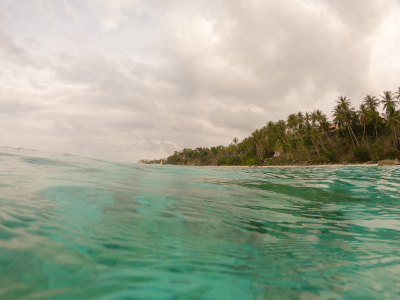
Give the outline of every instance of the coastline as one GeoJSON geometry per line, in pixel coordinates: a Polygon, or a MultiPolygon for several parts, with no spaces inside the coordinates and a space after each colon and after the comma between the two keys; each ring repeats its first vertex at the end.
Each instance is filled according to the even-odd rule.
{"type": "MultiPolygon", "coordinates": [[[[337,167],[378,167],[378,163],[375,163],[371,164],[333,164],[313,165],[284,165],[256,166],[257,165],[251,166],[234,166],[236,165],[228,166],[219,166],[215,165],[203,166],[204,167],[225,168],[305,168],[326,167],[332,167],[330,168],[337,167]]],[[[191,165],[194,166],[196,165],[191,165]]]]}

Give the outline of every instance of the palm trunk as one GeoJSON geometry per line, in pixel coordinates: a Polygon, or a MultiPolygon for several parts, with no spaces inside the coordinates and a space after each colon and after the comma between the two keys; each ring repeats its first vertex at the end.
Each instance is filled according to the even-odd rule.
{"type": "Polygon", "coordinates": [[[365,131],[365,127],[366,123],[364,121],[364,128],[362,140],[364,141],[365,131]]]}
{"type": "Polygon", "coordinates": [[[328,141],[335,150],[336,148],[334,144],[331,140],[326,132],[325,131],[323,132],[328,141]]]}
{"type": "Polygon", "coordinates": [[[314,141],[315,140],[311,139],[318,153],[318,154],[320,158],[320,153],[317,146],[314,141]]]}
{"type": "Polygon", "coordinates": [[[350,128],[347,124],[347,126],[351,140],[351,141],[354,147],[354,145],[353,137],[350,130],[350,128]]]}
{"type": "Polygon", "coordinates": [[[397,140],[396,127],[394,123],[392,123],[392,130],[394,134],[394,144],[396,151],[398,147],[397,146],[398,142],[397,144],[397,140]]]}
{"type": "Polygon", "coordinates": [[[352,133],[357,144],[358,145],[359,145],[358,141],[352,129],[350,128],[352,127],[349,127],[352,133]]]}
{"type": "Polygon", "coordinates": [[[327,151],[325,147],[321,138],[319,139],[319,143],[325,151],[326,152],[327,151]]]}

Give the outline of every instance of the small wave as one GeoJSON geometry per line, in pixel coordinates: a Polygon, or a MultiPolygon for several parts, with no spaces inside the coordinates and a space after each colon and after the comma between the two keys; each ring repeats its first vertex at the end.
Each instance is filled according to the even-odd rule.
{"type": "Polygon", "coordinates": [[[274,297],[281,299],[325,298],[350,299],[395,299],[400,293],[397,279],[400,274],[400,221],[398,204],[399,168],[352,168],[337,168],[243,169],[160,166],[148,166],[106,162],[76,156],[2,147],[0,177],[0,279],[0,299],[71,299],[80,298],[103,299],[262,299],[274,297]]]}

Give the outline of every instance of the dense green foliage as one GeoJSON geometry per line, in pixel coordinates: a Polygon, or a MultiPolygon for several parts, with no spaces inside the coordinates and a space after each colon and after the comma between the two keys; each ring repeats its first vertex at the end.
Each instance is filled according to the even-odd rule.
{"type": "Polygon", "coordinates": [[[254,131],[250,136],[239,142],[235,137],[230,145],[207,148],[185,149],[178,151],[164,160],[141,160],[142,163],[159,163],[187,165],[256,165],[317,164],[347,162],[355,163],[388,158],[400,158],[399,144],[400,130],[400,110],[396,110],[400,103],[400,89],[396,92],[384,91],[380,98],[370,95],[365,97],[357,112],[351,104],[351,100],[344,96],[339,96],[333,109],[331,122],[320,110],[305,113],[301,112],[290,114],[286,120],[270,121],[263,127],[254,131]],[[382,114],[379,113],[379,105],[382,105],[382,114]]]}
{"type": "Polygon", "coordinates": [[[353,150],[353,152],[358,161],[367,161],[371,159],[370,152],[369,148],[365,145],[359,145],[361,146],[356,146],[353,150]]]}

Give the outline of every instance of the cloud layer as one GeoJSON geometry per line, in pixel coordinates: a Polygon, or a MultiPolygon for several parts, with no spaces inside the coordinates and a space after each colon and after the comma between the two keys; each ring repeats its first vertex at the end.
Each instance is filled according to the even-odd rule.
{"type": "Polygon", "coordinates": [[[399,20],[400,6],[396,0],[365,0],[361,6],[357,0],[323,0],[202,1],[156,0],[145,1],[41,0],[4,0],[0,5],[0,143],[6,145],[72,153],[106,159],[131,162],[143,158],[159,158],[183,148],[227,144],[235,137],[244,138],[268,121],[286,117],[289,113],[319,108],[329,115],[337,96],[346,93],[357,107],[368,93],[379,95],[384,90],[395,90],[399,84],[400,66],[398,58],[400,46],[399,20]]]}

